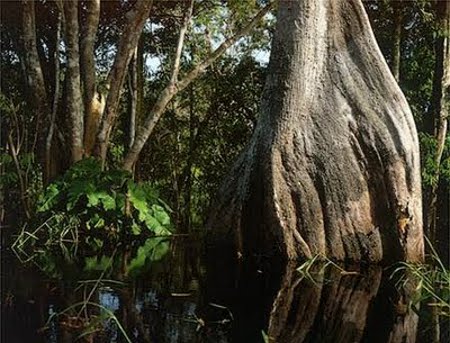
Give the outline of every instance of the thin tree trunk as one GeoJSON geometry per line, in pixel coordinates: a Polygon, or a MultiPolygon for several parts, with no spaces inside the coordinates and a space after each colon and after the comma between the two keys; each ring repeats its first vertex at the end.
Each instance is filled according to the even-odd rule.
{"type": "Polygon", "coordinates": [[[394,31],[393,35],[392,58],[392,65],[391,67],[393,75],[397,82],[401,81],[400,80],[400,74],[401,52],[401,48],[402,26],[403,12],[402,3],[397,1],[393,1],[393,11],[394,31]]]}
{"type": "Polygon", "coordinates": [[[119,103],[120,95],[128,66],[133,52],[137,47],[139,38],[143,29],[145,23],[148,18],[153,2],[148,0],[137,0],[133,8],[126,15],[127,21],[119,43],[118,51],[112,68],[108,76],[109,91],[106,102],[105,110],[100,125],[96,139],[95,149],[94,154],[101,159],[103,163],[105,162],[109,140],[111,130],[117,116],[117,111],[119,103]]]}
{"type": "Polygon", "coordinates": [[[64,3],[64,14],[65,32],[67,55],[67,69],[66,73],[67,95],[67,110],[70,117],[71,129],[71,136],[70,143],[72,164],[82,159],[83,155],[83,121],[80,72],[79,35],[78,10],[78,0],[66,0],[64,3]]]}
{"type": "Polygon", "coordinates": [[[57,29],[55,41],[54,58],[53,57],[54,65],[54,90],[52,108],[51,113],[50,124],[48,132],[46,139],[45,154],[45,175],[44,179],[47,183],[52,177],[51,169],[52,159],[53,159],[51,153],[53,137],[56,123],[56,116],[58,109],[58,105],[60,93],[60,61],[59,48],[61,40],[61,35],[62,15],[59,11],[58,16],[57,29]]]}
{"type": "Polygon", "coordinates": [[[27,197],[27,190],[28,182],[24,180],[24,173],[20,165],[18,158],[18,152],[14,144],[13,139],[11,133],[8,137],[8,144],[15,167],[19,182],[20,190],[20,198],[26,218],[27,219],[31,219],[29,204],[27,197]]]}
{"type": "MultiPolygon", "coordinates": [[[[142,127],[138,131],[133,145],[125,157],[122,166],[123,169],[130,170],[136,162],[141,151],[146,142],[152,133],[154,128],[164,112],[168,104],[178,92],[183,90],[193,81],[199,76],[215,61],[231,46],[244,36],[250,32],[273,7],[273,3],[269,3],[266,7],[261,10],[252,20],[252,21],[233,36],[229,38],[211,53],[210,56],[196,66],[183,78],[176,83],[170,82],[164,89],[149,112],[142,127]]],[[[173,80],[173,75],[171,79],[173,80]]]]}
{"type": "Polygon", "coordinates": [[[28,100],[36,116],[36,140],[44,144],[38,146],[38,155],[42,163],[45,163],[45,152],[44,154],[45,139],[40,139],[46,135],[38,135],[48,113],[47,95],[43,71],[40,62],[37,45],[35,17],[35,1],[22,1],[22,40],[23,58],[22,63],[25,68],[27,89],[28,93],[28,100]]]}
{"type": "Polygon", "coordinates": [[[319,255],[341,260],[388,262],[399,260],[421,261],[423,256],[422,213],[419,144],[416,129],[411,111],[377,45],[361,0],[304,0],[280,2],[267,79],[262,99],[261,112],[253,137],[231,171],[218,194],[207,224],[213,240],[233,240],[237,257],[256,255],[278,255],[288,259],[306,258],[319,255]]]}
{"type": "Polygon", "coordinates": [[[437,141],[437,145],[434,160],[436,173],[434,176],[435,181],[430,190],[429,203],[426,223],[427,227],[427,233],[432,243],[434,243],[436,236],[437,197],[438,193],[439,179],[441,161],[447,135],[448,119],[450,112],[450,3],[447,1],[436,1],[436,11],[438,23],[438,38],[436,44],[436,61],[435,68],[433,96],[434,100],[435,118],[434,133],[437,141]]]}
{"type": "Polygon", "coordinates": [[[96,87],[96,78],[94,53],[95,47],[95,41],[99,23],[100,11],[100,0],[87,0],[87,12],[85,21],[81,27],[82,35],[80,42],[81,49],[80,62],[81,73],[83,88],[84,120],[85,124],[84,133],[84,145],[85,151],[90,152],[91,147],[85,147],[95,140],[95,135],[97,131],[99,118],[93,112],[97,110],[97,99],[95,99],[96,87]],[[88,137],[87,133],[92,133],[92,138],[88,137]],[[95,127],[89,127],[89,125],[93,125],[95,127]]]}
{"type": "Polygon", "coordinates": [[[128,84],[130,99],[130,103],[128,129],[128,147],[131,147],[134,143],[136,127],[136,122],[138,103],[138,88],[137,65],[137,59],[138,49],[136,49],[134,53],[129,67],[128,78],[128,84]]]}
{"type": "Polygon", "coordinates": [[[141,36],[138,43],[136,61],[136,67],[137,89],[137,113],[136,115],[137,125],[139,125],[142,119],[144,107],[144,79],[145,75],[144,62],[144,41],[142,36],[141,36]]]}

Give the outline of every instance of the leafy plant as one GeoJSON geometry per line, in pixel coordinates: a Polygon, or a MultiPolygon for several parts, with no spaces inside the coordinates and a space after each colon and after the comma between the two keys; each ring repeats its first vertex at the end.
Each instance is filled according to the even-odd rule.
{"type": "MultiPolygon", "coordinates": [[[[391,279],[401,274],[397,282],[397,286],[403,286],[412,280],[417,283],[416,290],[416,295],[415,299],[411,305],[416,305],[418,303],[424,302],[439,309],[439,315],[450,317],[450,270],[446,268],[428,239],[426,239],[431,251],[431,260],[429,264],[419,264],[415,263],[401,262],[391,275],[391,279]]],[[[417,307],[413,306],[413,310],[417,307]]]]}
{"type": "Polygon", "coordinates": [[[431,186],[435,185],[438,181],[438,176],[440,176],[443,180],[450,181],[450,134],[446,139],[442,158],[439,168],[436,164],[435,157],[436,152],[437,144],[436,138],[428,134],[424,133],[420,133],[419,135],[421,146],[423,167],[422,168],[422,178],[425,186],[431,186]]]}
{"type": "Polygon", "coordinates": [[[170,209],[159,197],[154,187],[147,183],[135,183],[129,173],[118,170],[102,171],[99,162],[93,159],[86,159],[79,162],[66,172],[64,176],[49,185],[38,199],[36,217],[24,228],[13,246],[24,261],[33,260],[44,270],[49,269],[51,275],[55,275],[61,254],[65,262],[76,262],[78,250],[82,250],[86,270],[104,270],[113,253],[120,246],[129,252],[130,261],[123,261],[132,269],[140,269],[148,259],[153,261],[161,259],[168,250],[167,237],[171,235],[170,209]]]}

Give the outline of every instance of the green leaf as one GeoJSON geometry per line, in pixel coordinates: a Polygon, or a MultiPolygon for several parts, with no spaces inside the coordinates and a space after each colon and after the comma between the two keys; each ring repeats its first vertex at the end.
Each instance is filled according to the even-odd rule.
{"type": "Polygon", "coordinates": [[[153,214],[154,216],[158,221],[161,225],[166,226],[170,224],[170,218],[166,211],[162,206],[156,205],[152,205],[153,214]]]}
{"type": "Polygon", "coordinates": [[[99,205],[100,202],[102,204],[104,209],[107,210],[112,210],[116,208],[116,203],[114,198],[105,191],[98,191],[96,192],[92,192],[87,194],[88,203],[87,207],[95,207],[99,205]]]}
{"type": "Polygon", "coordinates": [[[171,234],[169,230],[168,230],[163,226],[161,224],[156,218],[150,215],[148,215],[145,219],[145,225],[146,223],[148,229],[158,236],[169,235],[171,234]]]}
{"type": "Polygon", "coordinates": [[[40,205],[38,205],[37,212],[44,212],[49,210],[52,209],[57,202],[58,198],[60,194],[60,190],[57,184],[55,183],[51,183],[47,188],[43,196],[40,200],[40,205]]]}
{"type": "Polygon", "coordinates": [[[78,201],[82,196],[86,196],[91,193],[95,192],[95,186],[89,181],[87,181],[82,179],[80,180],[75,180],[70,183],[68,190],[68,200],[67,205],[66,207],[68,211],[72,210],[77,205],[78,201]]]}
{"type": "Polygon", "coordinates": [[[128,197],[130,201],[134,208],[138,210],[139,214],[139,220],[141,221],[145,221],[145,219],[148,215],[149,213],[149,209],[147,204],[145,191],[140,187],[136,185],[132,180],[128,184],[128,197]]]}
{"type": "Polygon", "coordinates": [[[133,222],[131,226],[131,230],[133,235],[137,235],[141,234],[141,227],[134,222],[133,222]]]}
{"type": "Polygon", "coordinates": [[[161,237],[155,238],[150,238],[146,240],[143,246],[139,247],[135,258],[133,258],[127,266],[130,273],[135,273],[141,269],[146,265],[147,261],[152,262],[157,261],[163,258],[169,250],[169,243],[166,239],[161,237]]]}

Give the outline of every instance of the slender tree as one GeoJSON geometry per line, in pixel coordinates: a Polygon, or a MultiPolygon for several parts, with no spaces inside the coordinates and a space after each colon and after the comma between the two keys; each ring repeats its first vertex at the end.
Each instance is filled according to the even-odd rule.
{"type": "Polygon", "coordinates": [[[427,233],[433,242],[436,237],[436,227],[437,205],[439,178],[441,161],[447,136],[448,119],[450,112],[450,1],[436,1],[437,32],[437,38],[435,47],[436,57],[433,90],[434,128],[434,135],[437,141],[437,145],[434,160],[435,169],[434,182],[430,190],[427,219],[426,221],[427,233]]]}

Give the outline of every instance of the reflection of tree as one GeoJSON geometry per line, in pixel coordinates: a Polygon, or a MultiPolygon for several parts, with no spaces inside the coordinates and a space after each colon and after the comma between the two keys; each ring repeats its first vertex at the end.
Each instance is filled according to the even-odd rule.
{"type": "Polygon", "coordinates": [[[324,272],[317,269],[314,275],[314,281],[304,278],[295,270],[295,266],[288,266],[282,281],[281,287],[275,299],[270,317],[268,333],[271,342],[324,342],[343,343],[367,341],[371,341],[372,337],[377,337],[377,342],[414,342],[417,328],[417,316],[408,307],[407,303],[411,295],[408,290],[403,290],[398,294],[382,280],[382,268],[372,267],[360,274],[352,275],[346,274],[335,268],[329,268],[324,272]]]}

